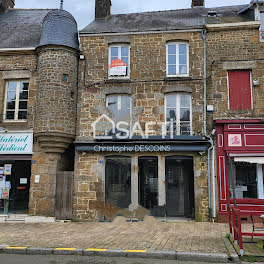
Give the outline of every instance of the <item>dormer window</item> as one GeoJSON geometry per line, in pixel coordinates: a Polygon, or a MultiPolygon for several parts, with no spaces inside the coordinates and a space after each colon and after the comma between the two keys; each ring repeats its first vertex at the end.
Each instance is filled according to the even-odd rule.
{"type": "Polygon", "coordinates": [[[128,78],[130,74],[130,49],[129,45],[125,44],[120,44],[118,45],[113,45],[109,46],[109,78],[128,78]]]}
{"type": "Polygon", "coordinates": [[[208,17],[217,17],[217,11],[208,11],[208,17]]]}

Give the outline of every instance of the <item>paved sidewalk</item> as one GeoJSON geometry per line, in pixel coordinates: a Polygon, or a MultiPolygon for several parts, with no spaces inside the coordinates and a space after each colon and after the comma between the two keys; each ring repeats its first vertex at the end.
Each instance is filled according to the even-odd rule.
{"type": "Polygon", "coordinates": [[[150,218],[143,222],[134,223],[128,222],[121,218],[117,218],[114,222],[110,223],[88,222],[47,223],[32,223],[28,224],[22,223],[0,223],[0,245],[32,247],[59,248],[88,248],[134,250],[168,251],[189,252],[214,253],[222,253],[229,254],[223,238],[228,231],[228,224],[187,222],[169,223],[158,222],[150,218]]]}

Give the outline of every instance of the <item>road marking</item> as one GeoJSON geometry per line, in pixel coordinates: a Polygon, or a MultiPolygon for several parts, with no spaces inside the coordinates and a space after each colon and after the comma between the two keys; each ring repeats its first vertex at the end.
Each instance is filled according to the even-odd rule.
{"type": "Polygon", "coordinates": [[[9,247],[5,247],[5,249],[26,249],[28,247],[17,247],[7,246],[9,247]]]}
{"type": "Polygon", "coordinates": [[[144,253],[148,251],[146,250],[125,250],[125,252],[139,252],[144,253]]]}
{"type": "Polygon", "coordinates": [[[107,249],[101,249],[93,248],[89,248],[85,250],[88,251],[107,251],[107,249]]]}
{"type": "Polygon", "coordinates": [[[55,248],[55,250],[76,250],[76,248],[55,248]]]}

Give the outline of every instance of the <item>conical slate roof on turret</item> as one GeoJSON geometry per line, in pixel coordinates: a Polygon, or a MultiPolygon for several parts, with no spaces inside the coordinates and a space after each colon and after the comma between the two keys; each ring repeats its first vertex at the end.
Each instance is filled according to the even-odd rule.
{"type": "Polygon", "coordinates": [[[78,50],[79,48],[78,35],[77,24],[73,16],[68,12],[64,10],[53,10],[48,13],[44,19],[42,29],[42,33],[40,42],[38,46],[51,45],[61,45],[73,48],[78,50]]]}

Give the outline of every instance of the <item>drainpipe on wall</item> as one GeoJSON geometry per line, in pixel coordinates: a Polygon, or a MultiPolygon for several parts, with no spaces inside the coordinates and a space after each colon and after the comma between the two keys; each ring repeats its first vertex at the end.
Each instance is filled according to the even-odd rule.
{"type": "Polygon", "coordinates": [[[203,130],[205,137],[206,135],[206,109],[207,101],[206,92],[207,88],[206,83],[207,73],[206,66],[207,62],[206,53],[206,30],[204,29],[202,29],[201,34],[203,39],[204,55],[204,86],[204,108],[203,125],[203,130]]]}
{"type": "MultiPolygon", "coordinates": [[[[211,146],[213,147],[212,150],[212,177],[213,181],[212,183],[213,187],[212,185],[213,191],[212,189],[213,193],[213,222],[216,217],[216,199],[215,194],[216,196],[215,191],[215,149],[214,145],[211,146]]],[[[212,139],[212,144],[213,144],[213,140],[212,139]]]]}
{"type": "Polygon", "coordinates": [[[212,168],[213,186],[213,220],[214,222],[216,208],[215,210],[215,183],[214,174],[215,176],[214,170],[215,152],[213,140],[211,137],[207,136],[207,134],[206,129],[207,131],[206,122],[206,118],[207,94],[206,96],[207,88],[207,82],[206,84],[207,78],[207,72],[206,67],[207,63],[206,50],[206,31],[207,30],[203,29],[201,31],[201,35],[203,40],[204,54],[204,109],[203,126],[204,136],[208,139],[211,146],[208,150],[208,158],[207,156],[208,162],[208,197],[209,217],[210,221],[212,218],[212,213],[211,192],[211,170],[212,168]],[[212,157],[211,162],[212,160],[212,165],[211,167],[210,156],[210,152],[212,149],[212,157]]]}

